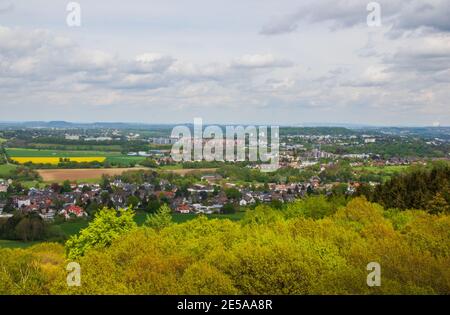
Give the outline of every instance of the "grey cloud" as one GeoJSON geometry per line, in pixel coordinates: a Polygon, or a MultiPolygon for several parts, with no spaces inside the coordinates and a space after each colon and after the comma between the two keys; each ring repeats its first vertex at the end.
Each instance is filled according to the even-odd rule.
{"type": "Polygon", "coordinates": [[[438,82],[450,83],[450,69],[448,69],[441,71],[437,72],[433,75],[433,79],[438,82]]]}
{"type": "Polygon", "coordinates": [[[366,3],[357,0],[343,1],[345,0],[327,1],[318,1],[301,5],[297,12],[288,14],[277,18],[262,27],[260,33],[264,35],[275,35],[285,33],[289,33],[297,30],[300,22],[312,23],[325,22],[331,22],[331,27],[348,27],[365,22],[367,13],[366,8],[366,3]]]}
{"type": "Polygon", "coordinates": [[[289,15],[282,17],[277,18],[273,21],[263,26],[260,32],[260,34],[267,35],[274,35],[294,32],[298,27],[298,21],[302,18],[295,14],[293,15],[289,15]]]}
{"type": "Polygon", "coordinates": [[[410,43],[407,47],[402,47],[395,53],[384,58],[383,62],[390,66],[390,71],[408,71],[420,73],[430,73],[441,72],[450,69],[450,36],[441,35],[439,36],[431,36],[412,41],[410,43]]]}
{"type": "MultiPolygon", "coordinates": [[[[262,27],[260,33],[264,35],[274,35],[293,32],[298,29],[299,22],[314,23],[324,23],[328,22],[332,29],[352,27],[356,25],[361,25],[366,23],[366,18],[369,12],[365,9],[368,2],[355,0],[324,0],[302,5],[294,14],[289,13],[284,16],[276,18],[272,21],[262,27]]],[[[381,11],[382,24],[391,25],[393,33],[402,31],[416,29],[420,27],[428,27],[435,30],[446,32],[450,31],[450,5],[448,0],[413,0],[409,1],[393,0],[379,0],[381,11]]]]}
{"type": "Polygon", "coordinates": [[[14,4],[12,2],[6,1],[0,1],[0,14],[4,14],[12,11],[13,9],[14,11],[14,4]]]}
{"type": "Polygon", "coordinates": [[[411,5],[405,5],[399,13],[401,16],[394,18],[393,29],[415,29],[421,27],[429,27],[439,31],[448,32],[450,31],[450,4],[448,0],[439,0],[437,1],[415,1],[411,2],[411,5]]]}

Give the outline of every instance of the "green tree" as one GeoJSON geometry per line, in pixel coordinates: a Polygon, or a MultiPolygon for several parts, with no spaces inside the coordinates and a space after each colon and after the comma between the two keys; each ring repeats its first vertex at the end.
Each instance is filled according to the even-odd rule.
{"type": "Polygon", "coordinates": [[[432,214],[449,213],[450,213],[450,206],[440,192],[433,197],[428,204],[427,209],[428,212],[432,214]]]}
{"type": "Polygon", "coordinates": [[[275,209],[281,209],[283,206],[283,202],[281,200],[277,199],[273,199],[270,203],[271,207],[275,209]]]}
{"type": "Polygon", "coordinates": [[[228,203],[224,204],[224,205],[222,209],[222,213],[227,214],[232,214],[236,213],[236,209],[234,205],[232,204],[234,203],[228,203]]]}
{"type": "Polygon", "coordinates": [[[99,207],[99,206],[96,200],[95,199],[91,201],[87,204],[86,211],[90,216],[94,216],[97,211],[98,211],[99,207]]]}
{"type": "Polygon", "coordinates": [[[102,191],[100,195],[101,201],[103,205],[107,205],[110,200],[110,196],[109,192],[105,191],[102,191]]]}
{"type": "Polygon", "coordinates": [[[69,180],[65,180],[63,183],[61,190],[61,192],[70,192],[72,191],[70,182],[69,180]]]}
{"type": "Polygon", "coordinates": [[[100,185],[102,189],[108,189],[110,186],[110,180],[109,176],[105,175],[102,175],[101,182],[100,180],[100,185]]]}
{"type": "Polygon", "coordinates": [[[83,193],[87,193],[87,192],[91,191],[91,190],[90,186],[86,185],[83,185],[82,190],[83,193]]]}
{"type": "Polygon", "coordinates": [[[148,158],[139,163],[143,166],[151,168],[157,168],[158,166],[157,162],[153,159],[150,159],[148,158]]]}
{"type": "Polygon", "coordinates": [[[127,203],[126,201],[127,206],[129,206],[133,208],[135,208],[139,205],[140,201],[140,199],[136,196],[132,195],[127,198],[127,203]]]}
{"type": "Polygon", "coordinates": [[[241,198],[241,193],[238,189],[234,188],[227,188],[229,189],[225,189],[225,193],[228,199],[232,199],[236,200],[241,198]]]}
{"type": "Polygon", "coordinates": [[[159,230],[172,224],[172,220],[171,209],[165,204],[163,204],[157,211],[157,212],[153,214],[147,215],[147,217],[144,224],[149,227],[159,230]]]}
{"type": "Polygon", "coordinates": [[[154,213],[159,209],[161,205],[157,198],[153,199],[150,199],[148,203],[146,209],[147,212],[154,213]]]}
{"type": "Polygon", "coordinates": [[[114,209],[108,208],[104,208],[97,212],[93,221],[89,223],[88,227],[80,231],[80,233],[71,237],[66,243],[66,251],[68,258],[73,259],[83,256],[86,251],[92,248],[101,248],[111,245],[112,241],[121,235],[133,229],[137,226],[134,220],[134,211],[130,209],[120,209],[117,211],[114,209]]]}
{"type": "Polygon", "coordinates": [[[316,219],[322,218],[328,215],[333,214],[336,210],[331,203],[330,204],[322,194],[317,196],[311,196],[291,205],[295,207],[297,204],[299,207],[299,211],[303,213],[306,217],[310,217],[316,219]]]}
{"type": "Polygon", "coordinates": [[[26,242],[41,239],[43,238],[45,231],[45,225],[42,219],[39,215],[32,213],[28,214],[19,221],[15,227],[15,231],[16,237],[26,242]]]}

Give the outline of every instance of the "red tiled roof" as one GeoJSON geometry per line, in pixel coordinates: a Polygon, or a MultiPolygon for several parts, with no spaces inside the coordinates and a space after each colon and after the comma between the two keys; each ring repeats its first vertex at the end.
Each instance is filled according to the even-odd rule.
{"type": "Polygon", "coordinates": [[[159,197],[162,193],[165,197],[169,198],[173,198],[175,195],[175,193],[171,191],[158,191],[154,193],[154,195],[159,197]]]}
{"type": "Polygon", "coordinates": [[[74,213],[78,216],[84,213],[84,211],[81,207],[74,205],[71,205],[67,206],[65,210],[69,213],[74,213]]]}
{"type": "Polygon", "coordinates": [[[177,209],[178,211],[183,210],[190,210],[188,205],[186,204],[182,204],[178,206],[177,209]]]}

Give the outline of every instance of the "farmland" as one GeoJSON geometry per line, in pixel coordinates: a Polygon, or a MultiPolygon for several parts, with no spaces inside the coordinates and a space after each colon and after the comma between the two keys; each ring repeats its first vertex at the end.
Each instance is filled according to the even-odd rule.
{"type": "Polygon", "coordinates": [[[6,152],[9,157],[53,157],[57,158],[64,157],[83,157],[102,156],[106,157],[107,156],[115,156],[120,155],[120,152],[91,151],[63,150],[43,150],[35,149],[13,148],[7,148],[6,152]]]}
{"type": "Polygon", "coordinates": [[[127,163],[132,162],[138,163],[146,159],[144,158],[146,157],[136,156],[130,156],[122,155],[118,155],[116,156],[108,156],[106,157],[106,161],[117,164],[123,164],[127,163]]]}
{"type": "MultiPolygon", "coordinates": [[[[37,170],[39,174],[42,178],[44,182],[61,182],[65,180],[76,181],[82,181],[88,183],[98,182],[96,181],[101,178],[102,175],[107,175],[112,176],[119,175],[126,171],[147,170],[151,168],[139,167],[132,168],[114,168],[92,169],[41,169],[37,170]]],[[[177,174],[183,176],[189,173],[211,173],[217,170],[214,168],[206,168],[202,169],[183,169],[163,170],[163,171],[177,174]]]]}
{"type": "Polygon", "coordinates": [[[119,175],[126,171],[132,170],[147,169],[145,168],[110,168],[106,169],[46,169],[38,170],[39,174],[45,182],[60,182],[65,180],[76,181],[84,180],[88,181],[94,179],[99,179],[103,175],[108,175],[112,176],[119,175]]]}
{"type": "Polygon", "coordinates": [[[11,157],[10,159],[15,162],[22,164],[30,162],[36,164],[58,164],[63,161],[68,162],[91,162],[95,161],[100,162],[104,162],[106,158],[104,157],[69,157],[65,158],[55,157],[11,157]]]}
{"type": "MultiPolygon", "coordinates": [[[[45,149],[13,148],[6,148],[5,151],[10,160],[15,163],[22,164],[32,163],[36,165],[35,168],[41,177],[43,182],[61,182],[65,180],[76,181],[81,181],[87,183],[96,183],[104,175],[114,176],[119,175],[126,171],[131,170],[148,169],[143,167],[139,167],[139,163],[146,159],[145,157],[137,156],[128,156],[116,151],[112,152],[102,151],[53,150],[45,149]],[[94,167],[85,166],[81,164],[72,168],[60,167],[60,162],[76,162],[81,163],[88,162],[110,163],[104,168],[102,164],[94,167]]],[[[215,168],[193,169],[188,168],[184,169],[180,164],[162,167],[162,171],[171,172],[183,176],[189,173],[199,172],[201,173],[217,171],[215,168]]],[[[5,164],[0,167],[0,174],[8,174],[18,166],[14,164],[5,164]]]]}
{"type": "Polygon", "coordinates": [[[94,151],[62,150],[31,149],[17,148],[7,148],[6,152],[9,158],[13,161],[22,164],[29,162],[36,164],[51,164],[56,165],[62,161],[61,159],[65,159],[64,162],[95,162],[93,161],[102,162],[108,162],[113,165],[122,166],[126,166],[132,163],[136,164],[144,160],[144,157],[124,155],[117,151],[94,151]]]}
{"type": "Polygon", "coordinates": [[[113,145],[115,144],[107,145],[108,144],[102,145],[97,145],[93,144],[85,145],[56,144],[36,143],[28,143],[28,148],[43,150],[63,150],[78,151],[90,151],[113,152],[120,152],[123,148],[119,145],[113,145]]]}

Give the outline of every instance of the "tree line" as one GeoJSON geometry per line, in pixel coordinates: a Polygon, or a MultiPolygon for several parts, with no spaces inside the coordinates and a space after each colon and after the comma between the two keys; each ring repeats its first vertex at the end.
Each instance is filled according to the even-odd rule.
{"type": "Polygon", "coordinates": [[[357,191],[357,195],[364,195],[370,200],[382,204],[385,208],[412,209],[425,209],[429,212],[434,213],[450,212],[450,163],[443,162],[441,163],[436,163],[430,168],[423,167],[415,168],[408,172],[401,173],[394,176],[386,182],[374,188],[367,184],[362,185],[357,191]]]}

